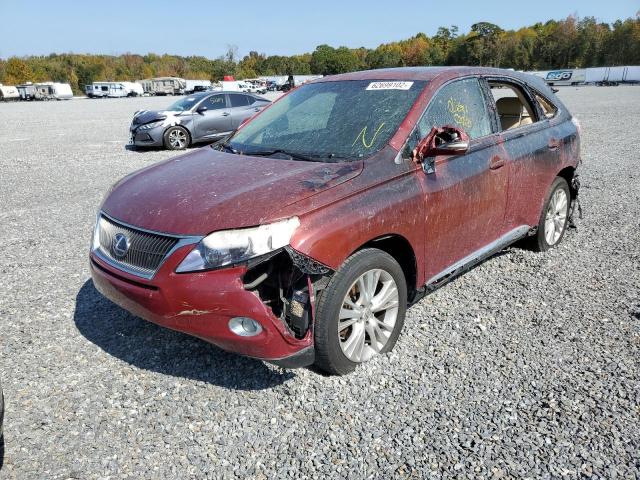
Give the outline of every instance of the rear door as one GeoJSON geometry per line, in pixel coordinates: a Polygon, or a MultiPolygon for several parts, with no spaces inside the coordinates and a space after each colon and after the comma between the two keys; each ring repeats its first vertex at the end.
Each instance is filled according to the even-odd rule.
{"type": "Polygon", "coordinates": [[[234,130],[238,128],[243,121],[258,112],[262,107],[262,105],[255,103],[255,98],[249,95],[238,93],[229,93],[228,95],[230,102],[231,110],[231,119],[232,127],[234,130]]]}
{"type": "Polygon", "coordinates": [[[218,137],[232,131],[231,120],[231,114],[227,104],[227,99],[225,94],[220,93],[212,95],[204,99],[195,109],[193,114],[194,118],[195,131],[194,140],[218,137]],[[207,110],[199,113],[196,110],[201,107],[206,107],[207,110]]]}
{"type": "Polygon", "coordinates": [[[494,103],[501,131],[503,154],[508,162],[510,176],[508,202],[505,221],[507,225],[514,228],[520,225],[537,225],[544,200],[552,181],[561,165],[560,152],[562,148],[563,135],[554,124],[557,111],[552,104],[548,103],[548,115],[540,110],[532,92],[527,86],[514,78],[487,78],[492,94],[491,99],[494,103]]]}
{"type": "Polygon", "coordinates": [[[504,220],[508,183],[508,173],[498,144],[497,126],[488,108],[486,94],[478,78],[471,77],[447,83],[435,94],[420,121],[414,134],[414,143],[428,135],[432,127],[450,125],[463,129],[470,136],[470,148],[465,155],[440,155],[430,160],[432,168],[416,171],[424,193],[425,242],[426,274],[430,282],[447,272],[452,266],[478,255],[482,249],[505,234],[504,220]]]}

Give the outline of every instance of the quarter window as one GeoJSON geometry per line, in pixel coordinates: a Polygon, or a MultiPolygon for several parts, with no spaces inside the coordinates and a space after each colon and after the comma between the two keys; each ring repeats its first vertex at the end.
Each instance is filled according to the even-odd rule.
{"type": "Polygon", "coordinates": [[[546,118],[552,118],[556,115],[557,111],[557,107],[550,102],[550,101],[538,94],[535,95],[535,96],[546,118]]]}
{"type": "Polygon", "coordinates": [[[491,124],[483,94],[477,78],[470,78],[457,81],[447,85],[438,91],[430,103],[418,126],[420,138],[424,138],[434,126],[440,127],[450,125],[460,128],[466,132],[472,140],[492,133],[491,124]]]}

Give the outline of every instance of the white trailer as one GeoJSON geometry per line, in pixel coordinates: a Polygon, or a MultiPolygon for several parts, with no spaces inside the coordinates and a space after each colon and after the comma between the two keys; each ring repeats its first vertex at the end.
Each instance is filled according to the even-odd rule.
{"type": "Polygon", "coordinates": [[[127,96],[127,91],[123,83],[119,82],[111,82],[108,89],[107,96],[109,98],[121,98],[127,96]]]}
{"type": "Polygon", "coordinates": [[[27,82],[16,87],[19,93],[21,100],[25,101],[36,100],[36,88],[32,82],[27,82]]]}
{"type": "Polygon", "coordinates": [[[71,87],[68,83],[59,83],[56,82],[52,83],[54,99],[59,100],[68,100],[73,98],[73,93],[71,87]]]}
{"type": "Polygon", "coordinates": [[[561,70],[540,71],[528,72],[529,73],[541,77],[551,86],[564,86],[585,84],[586,79],[586,69],[563,69],[561,70]]]}
{"type": "Polygon", "coordinates": [[[184,93],[186,87],[186,83],[184,79],[175,77],[159,77],[151,79],[151,90],[154,95],[180,95],[184,93]]]}
{"type": "Polygon", "coordinates": [[[68,83],[48,82],[43,82],[34,84],[35,90],[35,100],[68,100],[73,98],[73,93],[69,84],[68,83]]]}
{"type": "Polygon", "coordinates": [[[175,77],[159,77],[155,78],[139,80],[137,82],[142,86],[144,94],[149,95],[179,95],[185,93],[186,87],[186,82],[184,79],[175,77]]]}
{"type": "Polygon", "coordinates": [[[640,66],[627,66],[626,69],[625,75],[623,81],[627,83],[640,83],[640,66]]]}
{"type": "Polygon", "coordinates": [[[127,96],[133,97],[134,96],[141,96],[144,94],[144,90],[141,84],[137,82],[122,82],[125,87],[125,89],[127,92],[127,96]]]}
{"type": "Polygon", "coordinates": [[[20,94],[15,86],[7,86],[0,84],[0,101],[11,101],[20,99],[20,94]]]}
{"type": "Polygon", "coordinates": [[[586,83],[602,86],[617,85],[621,83],[640,83],[640,66],[616,66],[614,67],[598,67],[586,69],[586,83]]]}

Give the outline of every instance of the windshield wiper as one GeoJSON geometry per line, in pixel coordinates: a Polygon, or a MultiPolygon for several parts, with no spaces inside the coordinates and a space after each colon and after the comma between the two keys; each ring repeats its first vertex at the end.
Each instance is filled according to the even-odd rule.
{"type": "Polygon", "coordinates": [[[293,159],[305,161],[316,162],[323,162],[320,158],[316,157],[312,157],[297,153],[290,152],[286,150],[282,149],[276,149],[272,150],[250,151],[241,152],[244,154],[250,156],[268,156],[276,154],[281,154],[290,156],[293,159]]]}
{"type": "Polygon", "coordinates": [[[217,147],[217,146],[221,147],[221,150],[227,151],[234,154],[240,154],[240,152],[235,149],[227,144],[226,142],[222,142],[212,145],[212,147],[217,147]]]}

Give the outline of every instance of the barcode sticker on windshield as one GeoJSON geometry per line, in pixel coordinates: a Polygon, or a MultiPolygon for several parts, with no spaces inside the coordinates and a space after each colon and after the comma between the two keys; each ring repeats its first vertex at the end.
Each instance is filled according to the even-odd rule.
{"type": "Polygon", "coordinates": [[[372,82],[367,86],[366,90],[409,90],[414,82],[396,81],[388,81],[386,82],[372,82]]]}

